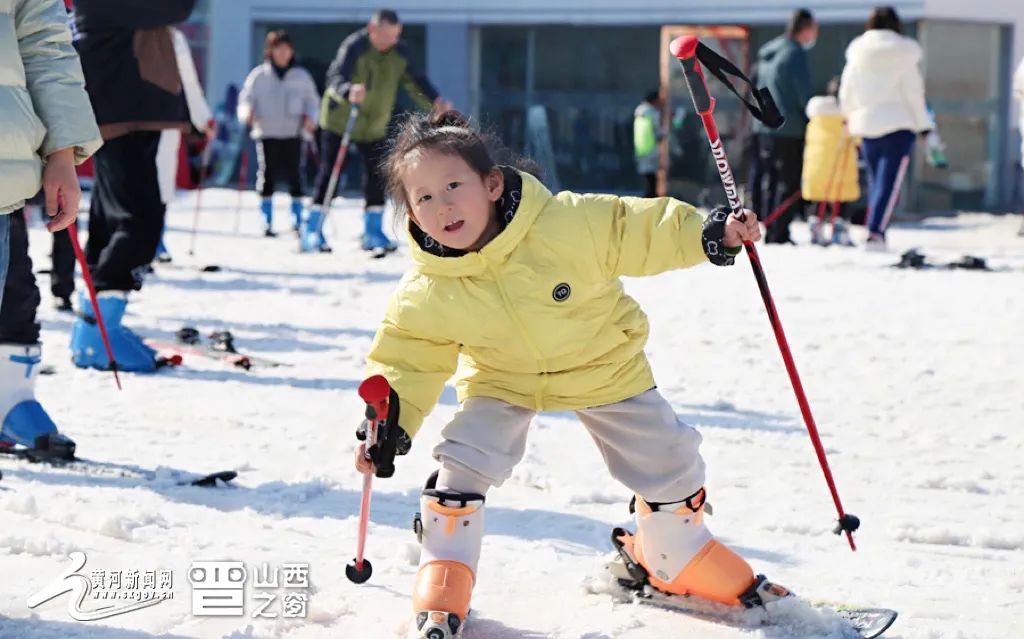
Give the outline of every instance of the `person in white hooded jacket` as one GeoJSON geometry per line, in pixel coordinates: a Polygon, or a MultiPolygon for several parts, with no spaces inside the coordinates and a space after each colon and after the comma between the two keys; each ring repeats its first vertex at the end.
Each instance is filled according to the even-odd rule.
{"type": "Polygon", "coordinates": [[[880,248],[885,246],[885,232],[898,196],[899,186],[905,173],[916,135],[927,132],[932,126],[926,107],[923,79],[918,65],[922,58],[922,49],[916,41],[903,35],[900,20],[894,8],[884,7],[875,9],[868,20],[865,33],[854,39],[846,50],[846,64],[842,74],[839,99],[842,110],[847,119],[850,135],[862,137],[862,150],[867,167],[869,189],[868,198],[868,248],[880,248]]]}

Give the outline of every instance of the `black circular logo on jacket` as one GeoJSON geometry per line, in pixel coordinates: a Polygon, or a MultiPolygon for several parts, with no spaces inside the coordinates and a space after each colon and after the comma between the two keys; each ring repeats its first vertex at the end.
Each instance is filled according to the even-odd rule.
{"type": "Polygon", "coordinates": [[[553,299],[558,302],[562,302],[568,299],[571,293],[571,288],[568,283],[563,282],[556,285],[552,292],[553,299]]]}

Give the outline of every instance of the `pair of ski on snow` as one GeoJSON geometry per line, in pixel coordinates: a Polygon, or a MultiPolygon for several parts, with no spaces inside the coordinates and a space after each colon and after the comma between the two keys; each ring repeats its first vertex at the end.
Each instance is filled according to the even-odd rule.
{"type": "Polygon", "coordinates": [[[287,366],[283,363],[241,352],[236,348],[234,338],[230,331],[215,331],[204,340],[199,330],[193,327],[184,327],[176,332],[174,342],[155,339],[146,340],[147,344],[158,352],[159,365],[171,367],[181,365],[187,357],[194,356],[217,360],[248,371],[254,367],[272,367],[287,366]]]}

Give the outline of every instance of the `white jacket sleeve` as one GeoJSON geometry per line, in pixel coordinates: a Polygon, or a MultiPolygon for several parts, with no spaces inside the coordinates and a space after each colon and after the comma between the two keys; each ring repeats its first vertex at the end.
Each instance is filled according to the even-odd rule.
{"type": "Polygon", "coordinates": [[[841,75],[838,97],[840,109],[845,117],[849,118],[850,113],[856,108],[854,93],[851,87],[855,81],[850,65],[846,64],[841,75]]]}
{"type": "Polygon", "coordinates": [[[255,115],[254,90],[254,86],[262,67],[257,67],[250,72],[245,81],[238,97],[237,116],[242,123],[246,123],[255,115]]]}
{"type": "Polygon", "coordinates": [[[206,99],[195,68],[191,50],[183,33],[176,29],[171,28],[177,63],[182,82],[191,121],[197,130],[204,132],[213,116],[206,99]]]}
{"type": "Polygon", "coordinates": [[[899,88],[903,100],[913,120],[915,132],[920,132],[932,129],[934,125],[928,113],[925,98],[924,83],[919,68],[915,65],[901,77],[899,88]]]}
{"type": "Polygon", "coordinates": [[[39,0],[15,0],[14,5],[14,23],[18,49],[25,73],[27,91],[31,96],[33,109],[46,128],[46,135],[38,152],[44,157],[58,150],[73,147],[76,163],[81,163],[98,150],[102,141],[90,101],[84,87],[84,77],[79,58],[73,46],[64,8],[61,3],[39,0]]]}
{"type": "Polygon", "coordinates": [[[307,85],[305,90],[304,105],[304,112],[314,123],[319,121],[319,112],[321,97],[318,92],[316,85],[311,76],[307,75],[307,85]]]}

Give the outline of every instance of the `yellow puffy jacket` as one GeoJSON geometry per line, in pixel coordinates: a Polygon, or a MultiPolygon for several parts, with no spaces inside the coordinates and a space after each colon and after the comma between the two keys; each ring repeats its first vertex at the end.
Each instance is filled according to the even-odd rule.
{"type": "Polygon", "coordinates": [[[522,173],[523,186],[518,210],[506,228],[481,250],[458,257],[439,257],[425,251],[414,241],[410,242],[414,263],[395,291],[368,356],[368,374],[382,374],[400,396],[400,424],[412,437],[436,404],[447,380],[458,371],[456,389],[460,403],[471,396],[486,396],[537,410],[568,410],[619,402],[648,390],[656,385],[643,349],[650,329],[639,304],[626,294],[618,277],[650,275],[707,261],[702,243],[702,217],[692,206],[670,198],[647,199],[563,192],[553,196],[538,180],[522,173]]]}
{"type": "Polygon", "coordinates": [[[815,202],[850,202],[858,200],[860,196],[858,176],[856,142],[847,132],[839,105],[834,97],[818,96],[811,99],[807,107],[809,122],[806,130],[801,192],[804,200],[815,202]]]}

